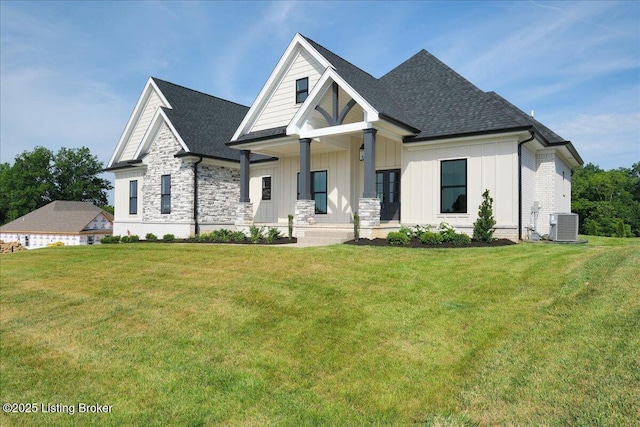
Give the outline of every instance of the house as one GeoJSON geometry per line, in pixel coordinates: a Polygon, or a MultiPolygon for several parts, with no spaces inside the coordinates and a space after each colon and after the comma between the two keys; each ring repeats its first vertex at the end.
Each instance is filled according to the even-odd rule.
{"type": "Polygon", "coordinates": [[[148,81],[108,167],[116,173],[116,235],[126,229],[141,235],[147,230],[157,234],[160,228],[184,235],[221,226],[245,228],[252,224],[286,227],[289,214],[295,215],[296,234],[301,237],[340,232],[345,240],[351,232],[353,214],[360,215],[362,237],[380,237],[401,225],[449,223],[460,231],[471,233],[483,192],[488,189],[493,198],[497,237],[524,239],[533,228],[542,235],[548,233],[550,213],[571,211],[571,169],[584,163],[573,145],[495,93],[482,91],[432,55],[423,50],[377,79],[310,39],[296,34],[250,108],[212,97],[153,78],[148,81]]]}
{"type": "Polygon", "coordinates": [[[54,201],[42,207],[0,227],[0,240],[7,242],[18,242],[23,246],[29,249],[42,248],[54,243],[62,243],[66,245],[83,245],[99,243],[102,238],[113,233],[113,217],[107,212],[88,202],[66,201],[54,201]]]}

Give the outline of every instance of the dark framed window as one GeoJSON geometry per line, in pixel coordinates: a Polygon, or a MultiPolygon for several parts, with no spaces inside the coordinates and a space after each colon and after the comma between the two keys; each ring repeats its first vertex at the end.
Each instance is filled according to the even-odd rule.
{"type": "Polygon", "coordinates": [[[271,201],[272,181],[270,176],[267,177],[263,177],[262,180],[262,200],[267,201],[271,201]]]}
{"type": "Polygon", "coordinates": [[[308,95],[308,77],[307,77],[300,79],[296,80],[296,104],[303,103],[306,99],[308,95]]]}
{"type": "MultiPolygon", "coordinates": [[[[314,201],[315,199],[315,214],[327,214],[327,170],[321,171],[311,172],[311,196],[314,201]]],[[[297,187],[297,193],[298,199],[300,194],[300,175],[298,172],[297,187]]]]}
{"type": "Polygon", "coordinates": [[[460,159],[458,160],[447,160],[441,162],[441,213],[467,213],[467,159],[460,159]]]}
{"type": "Polygon", "coordinates": [[[129,215],[133,215],[137,214],[137,201],[138,185],[138,181],[136,180],[132,180],[131,182],[130,180],[129,193],[129,215]]]}
{"type": "Polygon", "coordinates": [[[171,214],[171,175],[162,175],[161,180],[161,214],[171,214]]]}

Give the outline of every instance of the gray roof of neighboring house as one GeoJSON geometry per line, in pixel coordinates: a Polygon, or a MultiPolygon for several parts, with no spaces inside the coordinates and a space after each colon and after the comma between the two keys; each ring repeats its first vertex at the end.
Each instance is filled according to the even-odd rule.
{"type": "MultiPolygon", "coordinates": [[[[154,81],[173,108],[162,108],[182,139],[189,149],[190,153],[183,152],[177,153],[182,155],[189,154],[240,162],[240,151],[224,145],[229,141],[249,110],[248,107],[152,77],[154,81]]],[[[252,154],[251,161],[269,160],[269,157],[252,154]]]]}
{"type": "MultiPolygon", "coordinates": [[[[44,233],[79,233],[86,230],[91,221],[101,213],[112,222],[114,218],[107,212],[89,202],[65,201],[53,201],[46,205],[0,227],[0,232],[7,233],[15,232],[44,233]]],[[[99,229],[102,231],[111,230],[111,228],[107,229],[99,229]]]]}

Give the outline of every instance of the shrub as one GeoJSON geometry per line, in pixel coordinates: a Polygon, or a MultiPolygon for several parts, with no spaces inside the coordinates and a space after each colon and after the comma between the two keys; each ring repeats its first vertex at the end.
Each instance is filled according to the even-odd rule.
{"type": "Polygon", "coordinates": [[[107,237],[103,237],[100,241],[100,243],[105,244],[110,244],[119,243],[120,241],[120,236],[105,236],[107,237]]]}
{"type": "Polygon", "coordinates": [[[264,239],[264,226],[259,228],[252,224],[249,230],[250,234],[250,241],[253,243],[258,243],[262,240],[264,239]]]}
{"type": "MultiPolygon", "coordinates": [[[[627,235],[626,225],[623,219],[618,219],[616,223],[616,230],[615,237],[623,237],[621,238],[627,237],[631,237],[627,235]]],[[[629,233],[630,231],[630,226],[629,228],[629,233]]]]}
{"type": "Polygon", "coordinates": [[[129,243],[130,241],[130,240],[129,236],[125,236],[127,235],[123,236],[122,236],[120,240],[120,243],[129,243]]]}
{"type": "Polygon", "coordinates": [[[597,236],[599,233],[598,227],[598,223],[595,221],[591,219],[587,219],[585,222],[585,227],[587,236],[588,235],[592,235],[597,236]]]}
{"type": "Polygon", "coordinates": [[[443,242],[443,238],[441,234],[427,230],[424,230],[420,235],[419,239],[421,243],[429,245],[438,245],[442,243],[443,242]]]}
{"type": "Polygon", "coordinates": [[[429,225],[424,226],[416,225],[414,228],[414,237],[420,239],[423,233],[428,232],[430,232],[431,228],[431,226],[429,225]]]}
{"type": "Polygon", "coordinates": [[[353,221],[354,241],[358,243],[360,236],[360,218],[358,213],[353,214],[353,221]]]}
{"type": "Polygon", "coordinates": [[[288,217],[288,239],[291,240],[292,240],[293,236],[293,222],[294,216],[291,214],[289,214],[288,217]]]}
{"type": "Polygon", "coordinates": [[[275,227],[270,227],[272,228],[269,228],[267,233],[264,239],[268,243],[272,243],[278,239],[282,236],[279,230],[275,227]]]}
{"type": "Polygon", "coordinates": [[[201,242],[212,242],[213,240],[213,233],[200,233],[200,234],[198,237],[198,241],[201,242]]]}
{"type": "Polygon", "coordinates": [[[221,243],[226,243],[230,241],[231,241],[231,231],[226,229],[218,229],[220,230],[216,230],[212,233],[212,237],[213,241],[221,243]]]}
{"type": "Polygon", "coordinates": [[[401,232],[390,232],[387,236],[387,241],[392,245],[407,245],[410,241],[409,237],[405,234],[401,232]]]}
{"type": "Polygon", "coordinates": [[[129,238],[129,242],[133,243],[138,242],[139,242],[140,239],[138,235],[130,235],[129,238]]]}
{"type": "Polygon", "coordinates": [[[471,239],[467,234],[463,233],[456,233],[454,237],[449,242],[455,245],[466,245],[471,243],[471,239]]]}
{"type": "Polygon", "coordinates": [[[234,232],[231,235],[231,239],[235,242],[239,243],[243,243],[246,239],[246,236],[244,232],[239,230],[234,232]]]}
{"type": "Polygon", "coordinates": [[[162,239],[165,242],[172,242],[176,239],[175,238],[174,234],[168,233],[169,234],[165,234],[162,239]]]}
{"type": "Polygon", "coordinates": [[[452,226],[445,222],[442,222],[439,227],[439,232],[442,237],[444,243],[445,242],[450,242],[454,239],[455,239],[456,234],[457,234],[455,230],[452,226]]]}
{"type": "Polygon", "coordinates": [[[495,226],[496,222],[493,216],[492,208],[493,200],[489,195],[489,191],[488,189],[482,194],[483,200],[479,207],[477,222],[474,223],[473,238],[479,241],[487,242],[491,242],[493,234],[495,230],[493,227],[495,226]]]}
{"type": "Polygon", "coordinates": [[[414,236],[415,238],[415,233],[413,229],[409,227],[405,226],[401,226],[398,232],[404,234],[410,239],[412,239],[414,236]]]}
{"type": "Polygon", "coordinates": [[[157,241],[157,236],[155,234],[151,233],[147,233],[145,237],[147,241],[157,241]]]}

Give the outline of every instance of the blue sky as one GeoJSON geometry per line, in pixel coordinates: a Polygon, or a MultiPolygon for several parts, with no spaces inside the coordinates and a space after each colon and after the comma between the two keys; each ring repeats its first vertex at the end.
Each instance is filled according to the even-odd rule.
{"type": "Polygon", "coordinates": [[[640,160],[640,2],[551,2],[531,1],[509,2],[185,2],[64,2],[0,1],[0,162],[12,162],[16,155],[40,145],[52,149],[86,146],[106,165],[149,75],[250,106],[296,32],[304,34],[378,78],[420,50],[426,49],[486,92],[494,90],[526,112],[534,110],[536,118],[573,143],[586,162],[592,162],[605,169],[627,167],[640,160]]]}

